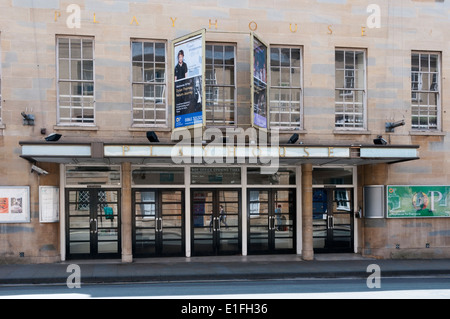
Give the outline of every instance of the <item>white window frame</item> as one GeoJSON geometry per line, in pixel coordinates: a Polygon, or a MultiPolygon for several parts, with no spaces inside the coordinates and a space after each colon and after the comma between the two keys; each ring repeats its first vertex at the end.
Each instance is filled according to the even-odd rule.
{"type": "MultiPolygon", "coordinates": [[[[238,121],[237,114],[238,116],[237,103],[237,88],[238,90],[237,81],[237,43],[210,42],[206,42],[206,47],[211,46],[234,47],[234,80],[234,85],[214,84],[207,83],[209,79],[205,78],[206,102],[205,110],[206,124],[207,127],[223,128],[232,127],[237,127],[238,121]],[[212,87],[213,89],[213,95],[219,96],[219,90],[222,89],[230,88],[234,90],[233,97],[232,106],[230,110],[232,109],[233,113],[233,120],[230,124],[225,123],[226,116],[221,117],[221,119],[215,121],[213,115],[213,119],[211,122],[211,114],[214,114],[215,110],[213,109],[217,106],[223,106],[222,100],[217,100],[214,104],[212,108],[209,102],[212,99],[208,99],[208,89],[212,87]]],[[[214,71],[214,52],[212,66],[214,71]]],[[[225,114],[227,110],[223,110],[223,114],[225,114]]],[[[205,50],[205,56],[206,54],[206,48],[205,50]]],[[[224,63],[224,67],[226,66],[224,63]]]]}
{"type": "MultiPolygon", "coordinates": [[[[293,49],[300,50],[299,83],[299,87],[291,86],[293,82],[292,77],[292,72],[290,72],[290,83],[286,86],[280,81],[281,86],[273,85],[273,82],[271,80],[270,87],[271,91],[276,90],[280,91],[283,90],[289,90],[290,94],[290,100],[281,100],[281,98],[273,101],[270,96],[269,110],[270,128],[277,128],[280,130],[304,130],[304,110],[303,95],[304,97],[303,88],[303,46],[297,46],[273,45],[270,48],[270,56],[272,53],[272,49],[279,49],[281,54],[281,49],[289,49],[290,51],[293,49]],[[295,122],[289,121],[290,125],[280,125],[284,122],[272,122],[271,117],[272,114],[276,113],[282,114],[281,107],[272,107],[276,104],[282,102],[290,105],[290,110],[285,112],[285,113],[289,114],[289,118],[292,119],[292,117],[295,113],[292,112],[292,90],[299,90],[300,94],[299,101],[295,101],[299,103],[299,113],[297,114],[299,117],[299,121],[295,122]],[[272,111],[277,110],[277,112],[272,111]]],[[[295,69],[297,68],[292,66],[292,60],[290,57],[290,64],[289,69],[295,69]]],[[[275,66],[270,65],[271,78],[273,81],[272,70],[275,66]]],[[[281,77],[281,70],[282,66],[280,64],[280,79],[281,77]]]]}
{"type": "MultiPolygon", "coordinates": [[[[96,105],[95,90],[96,86],[95,75],[96,74],[95,67],[95,38],[88,36],[78,36],[56,35],[56,68],[57,90],[57,125],[64,126],[95,126],[96,120],[96,105]],[[85,40],[92,40],[92,48],[93,76],[92,80],[84,80],[60,79],[60,75],[59,62],[60,58],[59,49],[59,39],[78,39],[82,41],[85,40]],[[71,116],[69,121],[61,121],[61,114],[60,91],[60,82],[67,82],[71,83],[75,82],[88,83],[92,83],[93,86],[92,105],[93,116],[92,121],[87,122],[83,122],[84,118],[81,122],[74,122],[76,119],[71,116]]],[[[70,67],[71,56],[71,51],[69,47],[69,69],[70,67]]],[[[81,51],[81,58],[83,61],[83,51],[81,51]]],[[[72,106],[70,106],[71,112],[72,114],[72,106]]]]}
{"type": "Polygon", "coordinates": [[[344,83],[347,76],[347,71],[355,71],[355,69],[349,70],[345,69],[345,57],[347,52],[362,53],[364,54],[363,61],[363,88],[354,88],[354,83],[355,75],[353,75],[353,80],[352,84],[353,88],[341,88],[337,87],[337,83],[335,81],[335,98],[334,96],[335,104],[335,131],[363,131],[367,130],[367,50],[359,48],[335,48],[335,58],[337,52],[341,50],[344,54],[344,69],[337,69],[336,58],[335,59],[335,72],[340,71],[344,71],[344,83]],[[355,121],[347,123],[345,121],[346,113],[355,118],[359,113],[355,112],[345,112],[345,101],[340,102],[336,101],[336,91],[345,91],[344,94],[340,94],[340,97],[345,98],[343,97],[353,96],[353,105],[355,105],[355,96],[354,92],[362,92],[362,125],[357,126],[355,121]],[[336,115],[342,115],[344,119],[344,122],[338,124],[336,121],[336,115]],[[343,112],[336,112],[337,104],[339,104],[342,103],[343,112]]]}
{"type": "MultiPolygon", "coordinates": [[[[442,118],[442,108],[441,104],[442,88],[441,82],[442,70],[442,66],[441,61],[442,57],[441,52],[435,51],[411,51],[411,62],[413,55],[419,55],[419,71],[413,71],[411,66],[411,130],[417,132],[423,131],[428,132],[440,132],[442,128],[441,124],[442,118]],[[436,127],[431,127],[429,121],[426,127],[420,124],[420,109],[417,115],[419,121],[418,125],[413,125],[413,117],[415,116],[413,112],[413,102],[421,103],[419,98],[421,94],[436,94],[436,127]],[[429,69],[427,73],[420,70],[421,62],[421,55],[437,55],[437,72],[431,72],[429,69]],[[436,73],[438,90],[432,92],[431,88],[423,88],[423,74],[431,75],[436,73]],[[417,90],[413,90],[413,83],[417,83],[417,90]]],[[[416,105],[416,107],[431,108],[429,107],[434,105],[424,104],[426,105],[416,105]]],[[[428,59],[428,67],[430,70],[430,59],[428,59]]],[[[431,115],[425,115],[421,117],[429,118],[431,115]]]]}
{"type": "Polygon", "coordinates": [[[131,117],[132,127],[158,127],[167,128],[168,126],[168,77],[168,48],[167,41],[156,39],[150,39],[132,38],[130,42],[130,57],[131,79],[131,117]],[[152,43],[155,47],[155,43],[164,44],[164,50],[165,62],[156,62],[156,60],[149,62],[154,64],[159,63],[164,63],[164,70],[165,78],[163,82],[151,81],[153,82],[146,82],[143,78],[143,82],[134,82],[133,65],[133,44],[134,42],[147,43],[152,43]],[[164,87],[162,95],[164,99],[163,103],[156,103],[156,95],[155,98],[154,107],[152,111],[155,116],[151,119],[146,119],[145,116],[145,94],[142,98],[143,102],[142,110],[144,115],[142,119],[135,119],[134,112],[135,99],[133,87],[135,85],[143,85],[145,90],[145,85],[160,86],[164,87]],[[164,119],[158,122],[156,115],[156,111],[161,111],[164,109],[165,114],[164,119]],[[157,107],[161,104],[161,108],[157,107]]]}

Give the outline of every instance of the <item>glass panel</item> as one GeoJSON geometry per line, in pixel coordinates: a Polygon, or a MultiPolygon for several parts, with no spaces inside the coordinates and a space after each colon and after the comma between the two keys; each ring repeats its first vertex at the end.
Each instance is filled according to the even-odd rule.
{"type": "Polygon", "coordinates": [[[69,59],[70,58],[69,45],[69,41],[71,41],[67,38],[61,38],[59,39],[58,40],[59,48],[58,52],[59,58],[69,59]]]}
{"type": "Polygon", "coordinates": [[[151,82],[155,81],[155,74],[154,63],[145,63],[144,66],[144,76],[143,81],[147,82],[151,82]]]}
{"type": "Polygon", "coordinates": [[[155,61],[158,62],[165,62],[165,44],[163,43],[155,43],[155,61]]]}
{"type": "Polygon", "coordinates": [[[235,62],[235,58],[234,47],[232,46],[226,46],[225,49],[225,63],[226,65],[230,65],[234,66],[235,62]]]}
{"type": "Polygon", "coordinates": [[[213,64],[213,55],[212,53],[213,49],[211,45],[207,45],[206,48],[206,55],[205,53],[206,59],[206,64],[210,65],[213,64]]]}
{"type": "Polygon", "coordinates": [[[92,185],[94,184],[99,185],[109,185],[120,186],[120,167],[107,167],[85,166],[66,166],[66,185],[92,185]]]}
{"type": "Polygon", "coordinates": [[[281,168],[278,170],[276,174],[270,174],[272,175],[265,174],[261,174],[261,168],[247,168],[247,178],[248,184],[255,185],[296,185],[295,174],[295,169],[291,169],[281,168]]]}
{"type": "Polygon", "coordinates": [[[81,59],[80,61],[75,60],[71,60],[71,79],[74,80],[81,80],[82,63],[81,59]]]}
{"type": "Polygon", "coordinates": [[[147,167],[140,167],[133,169],[132,174],[132,181],[133,185],[144,185],[148,184],[157,185],[184,185],[184,168],[169,168],[147,167]]]}
{"type": "Polygon", "coordinates": [[[144,55],[143,60],[146,62],[154,62],[155,58],[155,56],[154,43],[150,43],[146,42],[144,44],[144,55]]]}
{"type": "Polygon", "coordinates": [[[433,54],[431,54],[430,57],[430,72],[438,72],[438,57],[440,56],[433,54]]]}
{"type": "Polygon", "coordinates": [[[82,41],[83,49],[83,59],[88,60],[92,60],[93,58],[93,41],[91,40],[84,40],[82,41]]]}
{"type": "Polygon", "coordinates": [[[118,253],[118,242],[116,241],[114,242],[99,242],[98,245],[98,253],[118,253]]]}
{"type": "Polygon", "coordinates": [[[118,239],[118,230],[116,229],[99,229],[98,232],[98,241],[100,242],[104,241],[102,242],[110,241],[110,242],[119,240],[118,239]]]}
{"type": "Polygon", "coordinates": [[[77,241],[89,241],[90,239],[90,229],[70,229],[69,232],[69,240],[70,242],[77,241]]]}
{"type": "Polygon", "coordinates": [[[69,228],[89,228],[90,226],[90,216],[75,217],[71,216],[69,219],[69,228]]]}
{"type": "Polygon", "coordinates": [[[89,81],[93,80],[93,61],[83,61],[83,80],[89,81]]]}
{"type": "Polygon", "coordinates": [[[137,241],[135,244],[135,252],[136,254],[155,255],[156,251],[156,247],[154,242],[149,242],[137,241]]]}
{"type": "Polygon", "coordinates": [[[70,39],[71,58],[72,59],[81,59],[81,40],[79,39],[70,39]]]}
{"type": "Polygon", "coordinates": [[[135,61],[142,61],[143,59],[143,47],[142,49],[143,44],[140,42],[133,42],[132,45],[132,60],[135,61]]]}
{"type": "Polygon", "coordinates": [[[241,172],[240,168],[220,168],[193,167],[191,170],[191,174],[192,184],[241,184],[241,172]]]}
{"type": "Polygon", "coordinates": [[[70,242],[69,246],[70,252],[70,254],[89,254],[90,252],[90,242],[70,242]]]}
{"type": "Polygon", "coordinates": [[[419,54],[412,54],[412,58],[411,63],[412,71],[419,71],[420,69],[419,54]]]}
{"type": "Polygon", "coordinates": [[[334,184],[339,185],[344,184],[353,185],[353,170],[350,168],[314,168],[313,173],[313,184],[320,185],[330,185],[334,184]]]}
{"type": "MultiPolygon", "coordinates": [[[[69,60],[59,60],[59,79],[63,79],[66,80],[70,79],[70,65],[69,60]]],[[[61,91],[60,94],[62,94],[61,91]]]]}

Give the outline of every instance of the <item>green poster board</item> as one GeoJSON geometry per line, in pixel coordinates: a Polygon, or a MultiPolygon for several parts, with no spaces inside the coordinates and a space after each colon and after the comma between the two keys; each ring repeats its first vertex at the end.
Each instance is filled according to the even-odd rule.
{"type": "Polygon", "coordinates": [[[450,217],[450,208],[449,204],[450,196],[450,186],[387,186],[387,218],[406,218],[429,217],[450,217]]]}

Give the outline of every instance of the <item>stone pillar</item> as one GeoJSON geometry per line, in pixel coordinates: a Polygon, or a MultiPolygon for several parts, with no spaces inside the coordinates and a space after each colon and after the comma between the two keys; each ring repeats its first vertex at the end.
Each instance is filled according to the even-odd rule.
{"type": "Polygon", "coordinates": [[[130,263],[133,261],[132,250],[132,203],[131,180],[131,163],[122,163],[122,181],[121,204],[121,226],[122,248],[122,263],[130,263]]]}
{"type": "Polygon", "coordinates": [[[313,245],[313,200],[312,177],[312,164],[303,164],[302,167],[302,256],[303,260],[309,261],[314,259],[313,245]]]}

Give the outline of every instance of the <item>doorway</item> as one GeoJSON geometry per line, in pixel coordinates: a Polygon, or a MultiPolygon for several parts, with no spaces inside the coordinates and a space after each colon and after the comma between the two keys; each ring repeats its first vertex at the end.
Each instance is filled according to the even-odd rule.
{"type": "Polygon", "coordinates": [[[184,216],[184,190],[175,190],[133,189],[133,255],[136,257],[161,257],[178,256],[180,257],[185,255],[184,216]]]}
{"type": "Polygon", "coordinates": [[[114,189],[95,189],[66,189],[65,195],[66,209],[66,250],[68,259],[75,259],[120,258],[121,253],[120,212],[120,190],[114,189]]]}
{"type": "Polygon", "coordinates": [[[248,194],[248,249],[250,254],[295,253],[295,227],[296,205],[295,190],[291,189],[249,189],[248,194]]]}
{"type": "Polygon", "coordinates": [[[313,191],[313,232],[314,252],[321,253],[353,253],[353,248],[354,225],[353,220],[353,189],[347,188],[315,188],[313,191]]]}
{"type": "Polygon", "coordinates": [[[192,217],[191,224],[192,230],[191,234],[192,238],[192,255],[197,256],[226,255],[236,255],[241,253],[241,225],[240,221],[241,213],[241,195],[240,190],[216,189],[200,189],[191,191],[191,206],[192,217]]]}

